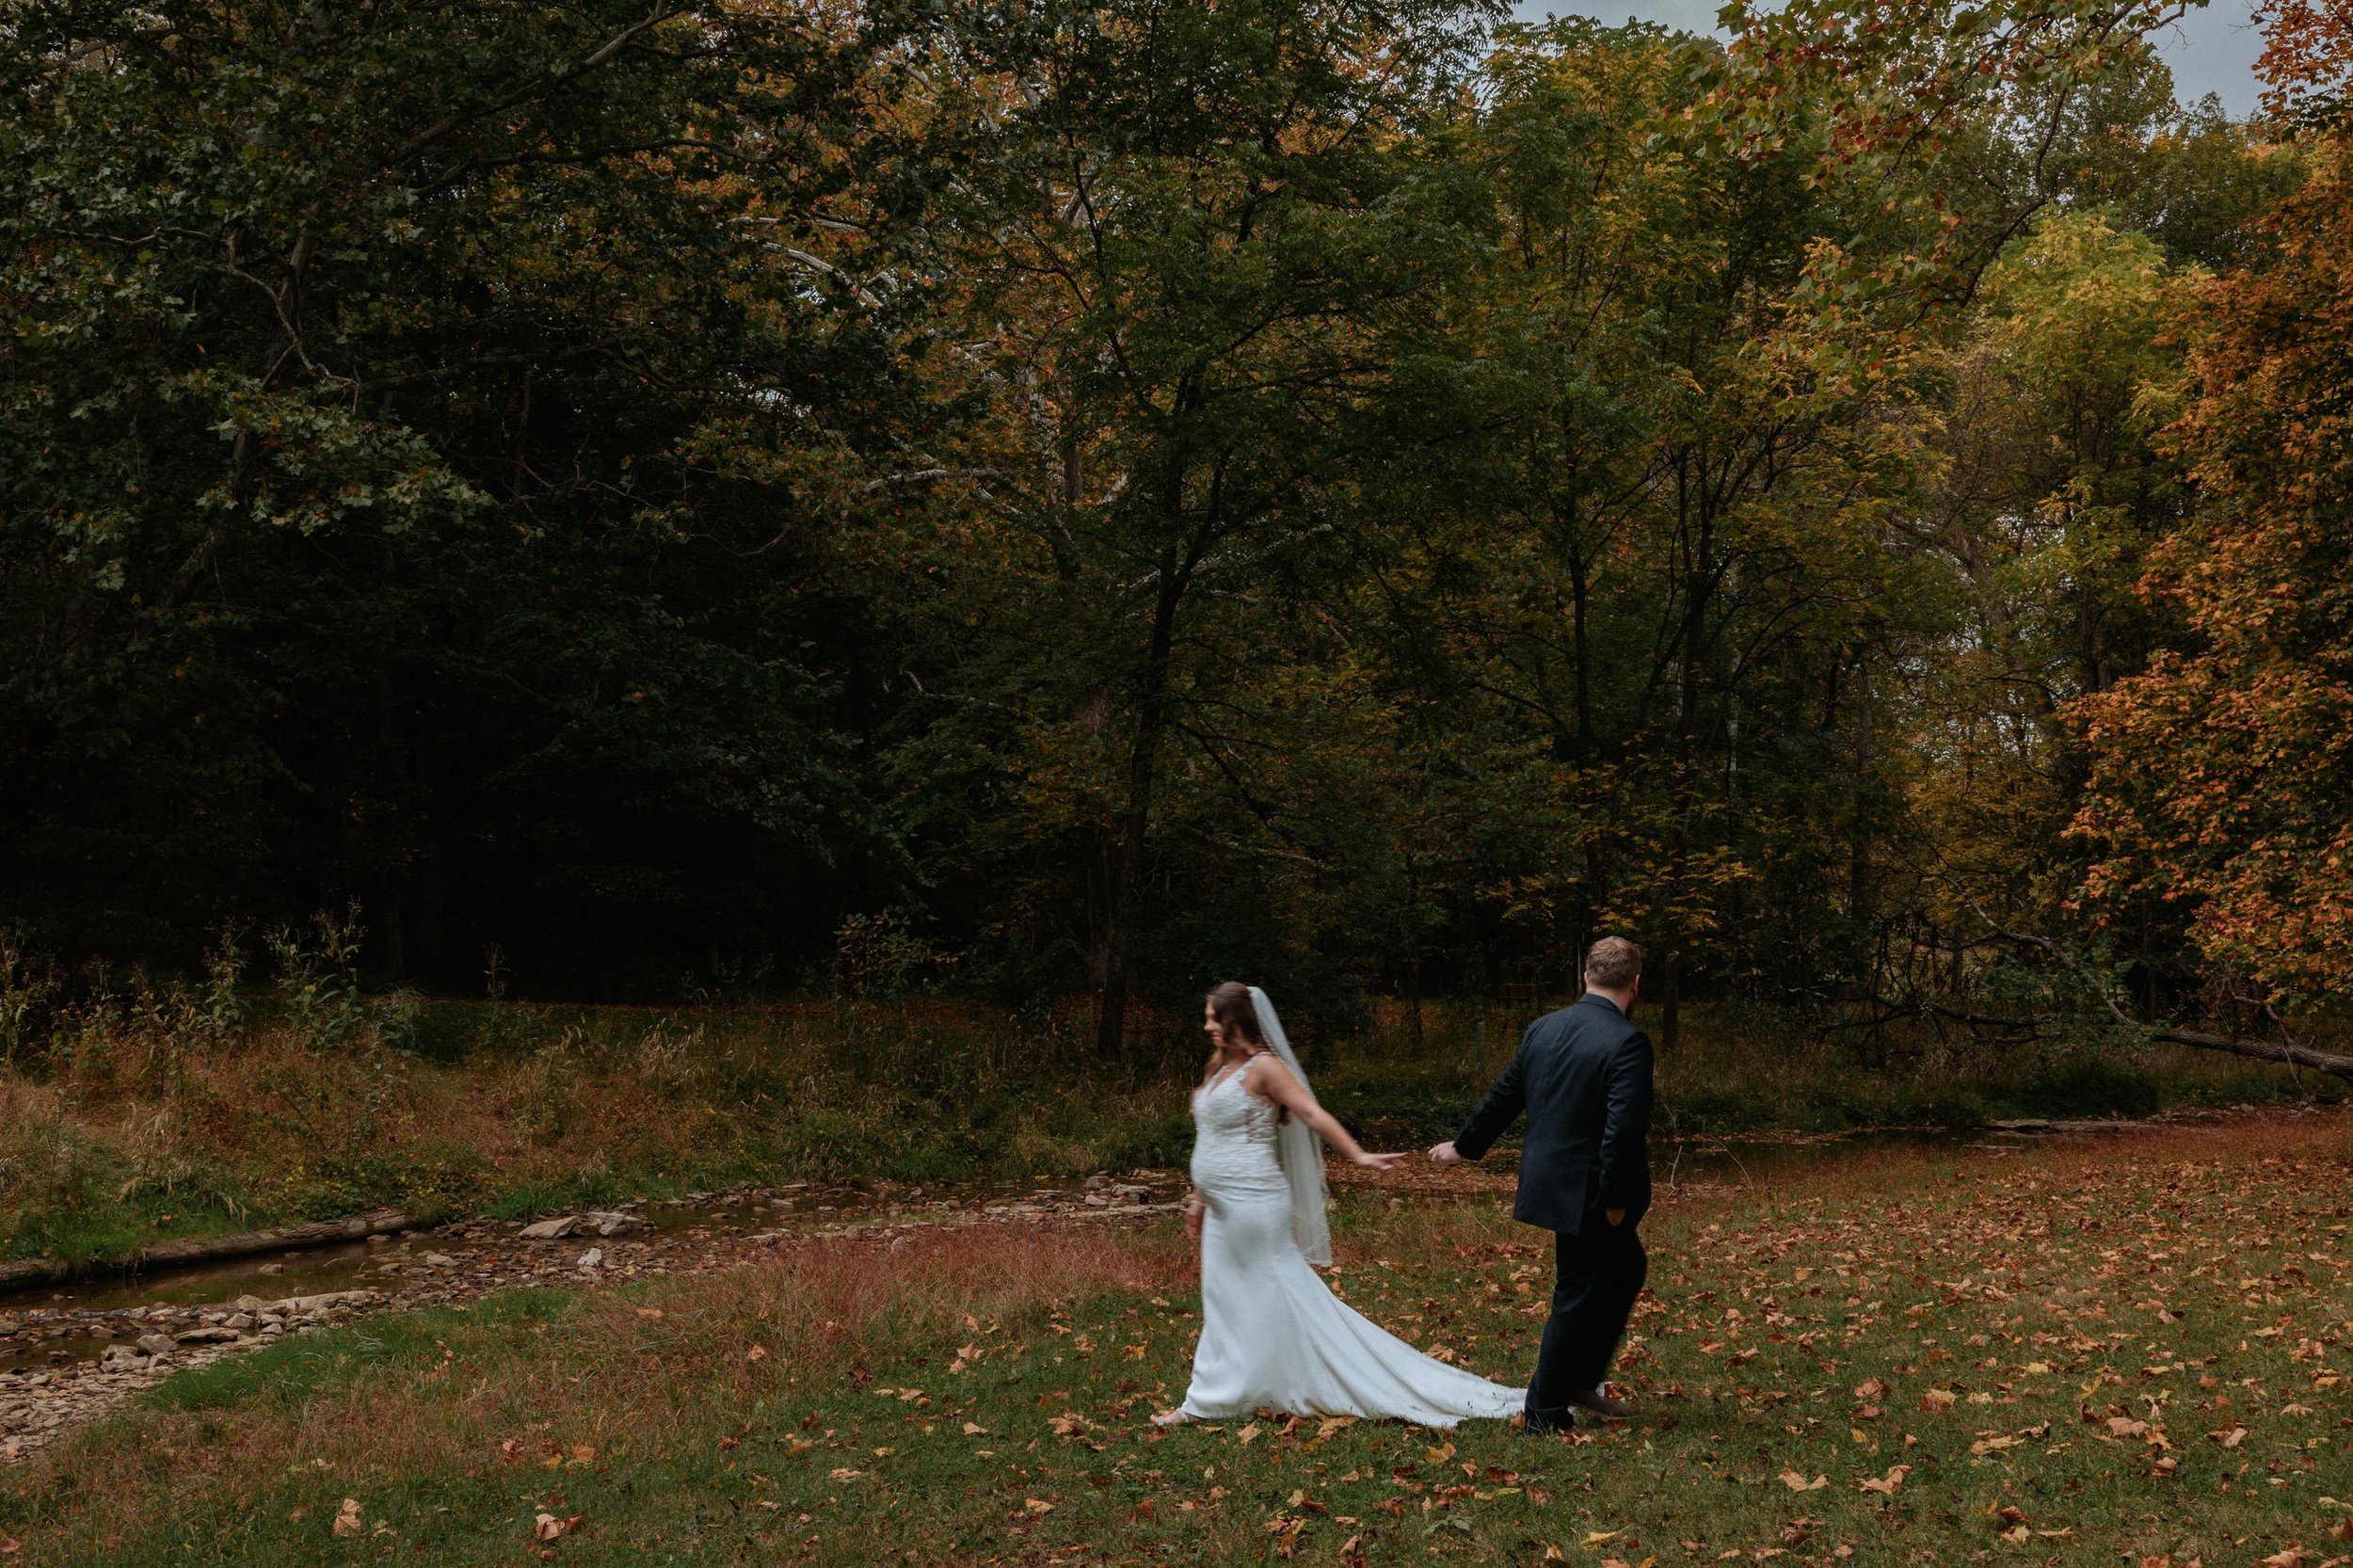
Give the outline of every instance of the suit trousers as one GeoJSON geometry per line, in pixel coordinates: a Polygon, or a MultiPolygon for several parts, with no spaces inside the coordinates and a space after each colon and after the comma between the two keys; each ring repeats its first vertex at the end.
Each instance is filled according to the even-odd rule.
{"type": "Polygon", "coordinates": [[[1570,1395],[1599,1389],[1647,1274],[1647,1256],[1633,1223],[1611,1226],[1601,1214],[1589,1214],[1579,1234],[1556,1233],[1556,1286],[1536,1368],[1525,1402],[1529,1421],[1565,1427],[1573,1425],[1570,1395]]]}

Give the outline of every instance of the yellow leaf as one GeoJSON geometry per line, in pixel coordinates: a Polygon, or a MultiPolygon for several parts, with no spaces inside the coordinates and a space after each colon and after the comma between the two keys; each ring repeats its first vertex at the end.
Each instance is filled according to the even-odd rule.
{"type": "Polygon", "coordinates": [[[1889,1496],[1896,1492],[1911,1470],[1909,1465],[1899,1464],[1891,1467],[1882,1479],[1865,1478],[1856,1482],[1860,1489],[1889,1496]]]}

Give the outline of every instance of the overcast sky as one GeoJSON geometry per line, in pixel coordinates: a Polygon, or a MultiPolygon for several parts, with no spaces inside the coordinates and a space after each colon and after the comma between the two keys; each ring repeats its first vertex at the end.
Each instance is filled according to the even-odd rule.
{"type": "MultiPolygon", "coordinates": [[[[2214,0],[2204,9],[2193,11],[2160,37],[2160,51],[2174,73],[2177,95],[2185,105],[2213,91],[2234,117],[2252,111],[2258,91],[2252,67],[2262,49],[2261,34],[2249,19],[2254,0],[2214,0]]],[[[1586,14],[1612,24],[1633,17],[1691,31],[1710,30],[1721,0],[1519,0],[1513,14],[1523,21],[1541,21],[1547,13],[1586,14]]]]}

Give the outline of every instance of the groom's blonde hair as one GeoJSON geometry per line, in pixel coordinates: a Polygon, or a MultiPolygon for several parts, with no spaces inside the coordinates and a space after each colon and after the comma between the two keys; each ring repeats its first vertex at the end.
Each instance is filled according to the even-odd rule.
{"type": "Polygon", "coordinates": [[[1622,990],[1633,984],[1642,971],[1640,951],[1630,940],[1611,935],[1598,939],[1589,948],[1584,966],[1584,981],[1589,988],[1622,990]]]}

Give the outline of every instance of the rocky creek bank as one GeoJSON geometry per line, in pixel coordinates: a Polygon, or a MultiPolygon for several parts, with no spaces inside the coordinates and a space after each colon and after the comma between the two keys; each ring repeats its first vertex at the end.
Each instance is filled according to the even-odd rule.
{"type": "Polygon", "coordinates": [[[876,1238],[940,1225],[1117,1222],[1177,1208],[1186,1186],[1181,1173],[1158,1171],[1016,1189],[790,1185],[699,1194],[673,1203],[633,1202],[520,1222],[478,1220],[187,1272],[22,1290],[0,1300],[0,1463],[23,1462],[52,1439],[173,1374],[369,1313],[472,1301],[501,1290],[541,1288],[590,1288],[638,1278],[697,1274],[756,1264],[787,1240],[848,1235],[876,1238]]]}

